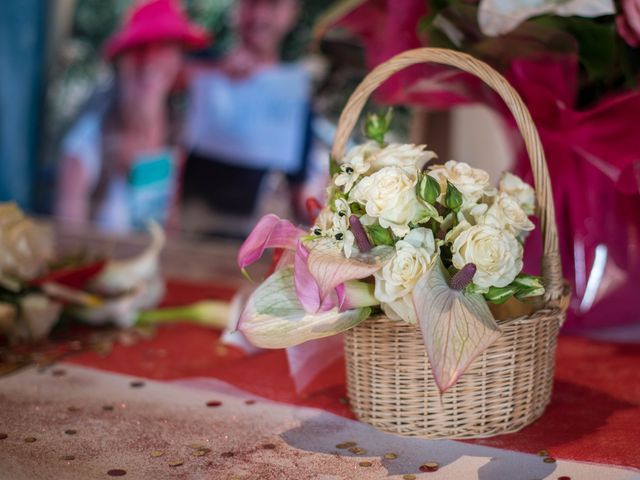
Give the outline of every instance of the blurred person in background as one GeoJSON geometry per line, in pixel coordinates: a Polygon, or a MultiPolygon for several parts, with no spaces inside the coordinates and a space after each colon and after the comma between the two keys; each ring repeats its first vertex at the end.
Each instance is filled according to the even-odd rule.
{"type": "Polygon", "coordinates": [[[298,0],[238,0],[232,12],[236,43],[225,56],[211,63],[194,65],[190,71],[189,93],[190,105],[187,110],[185,139],[188,155],[182,186],[182,225],[188,231],[235,237],[242,237],[251,227],[256,216],[262,212],[276,208],[273,203],[288,198],[290,202],[284,205],[295,215],[301,211],[301,194],[306,175],[311,139],[311,87],[310,74],[299,64],[281,62],[282,41],[294,27],[299,14],[298,0]],[[273,185],[271,172],[286,173],[289,195],[280,195],[288,191],[273,185]]]}
{"type": "Polygon", "coordinates": [[[94,95],[81,112],[62,142],[62,157],[59,164],[57,196],[55,208],[56,217],[64,221],[79,223],[91,221],[105,229],[121,231],[143,227],[148,220],[166,221],[176,190],[176,173],[179,167],[178,134],[175,113],[171,107],[172,93],[183,67],[185,49],[202,49],[210,41],[206,32],[188,21],[178,0],[151,0],[135,3],[129,10],[121,28],[106,42],[104,53],[115,69],[113,84],[94,95]]]}

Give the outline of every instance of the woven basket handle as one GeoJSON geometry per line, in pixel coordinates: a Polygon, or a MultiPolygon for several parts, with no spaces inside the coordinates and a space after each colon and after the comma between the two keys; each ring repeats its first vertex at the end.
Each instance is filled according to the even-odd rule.
{"type": "Polygon", "coordinates": [[[559,307],[564,290],[559,253],[557,231],[551,185],[544,154],[538,133],[528,110],[518,93],[511,86],[504,77],[487,64],[466,54],[446,49],[432,48],[420,48],[403,52],[377,67],[367,75],[350,97],[340,117],[331,156],[338,161],[343,157],[345,147],[364,106],[372,92],[390,76],[404,68],[419,63],[430,62],[453,66],[477,76],[500,95],[513,115],[524,140],[533,171],[537,201],[537,212],[542,230],[543,244],[542,272],[545,289],[545,302],[549,307],[559,307]]]}

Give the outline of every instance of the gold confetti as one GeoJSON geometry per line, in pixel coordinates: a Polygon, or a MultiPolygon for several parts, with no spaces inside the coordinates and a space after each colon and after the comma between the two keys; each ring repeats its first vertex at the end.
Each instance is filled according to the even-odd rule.
{"type": "Polygon", "coordinates": [[[59,458],[62,460],[65,461],[70,461],[75,460],[75,456],[73,455],[65,455],[59,458]]]}
{"type": "Polygon", "coordinates": [[[424,462],[418,469],[422,472],[434,472],[438,470],[440,465],[436,462],[424,462]]]}
{"type": "Polygon", "coordinates": [[[189,448],[196,450],[198,450],[207,448],[205,445],[197,443],[193,443],[189,445],[189,448]]]}
{"type": "Polygon", "coordinates": [[[364,462],[359,462],[359,466],[364,467],[371,467],[372,465],[372,463],[368,461],[362,461],[364,462]]]}
{"type": "Polygon", "coordinates": [[[121,476],[125,476],[127,472],[125,471],[127,470],[119,469],[112,469],[108,471],[107,470],[107,475],[117,477],[121,476]]]}
{"type": "Polygon", "coordinates": [[[397,459],[398,457],[398,455],[394,453],[385,453],[384,456],[385,459],[397,459]]]}
{"type": "Polygon", "coordinates": [[[354,454],[365,454],[366,452],[367,451],[359,447],[352,447],[348,449],[349,451],[350,452],[354,454]]]}
{"type": "Polygon", "coordinates": [[[351,441],[347,441],[349,442],[344,442],[336,445],[335,447],[339,449],[348,449],[356,446],[357,444],[358,443],[351,441]]]}
{"type": "Polygon", "coordinates": [[[156,450],[151,453],[151,456],[155,458],[160,457],[164,455],[164,452],[157,450],[156,450]]]}
{"type": "Polygon", "coordinates": [[[192,453],[193,456],[197,456],[198,457],[203,456],[209,453],[211,450],[207,448],[204,448],[196,450],[192,453]]]}
{"type": "Polygon", "coordinates": [[[416,480],[416,475],[410,474],[406,474],[402,476],[403,480],[416,480]]]}
{"type": "Polygon", "coordinates": [[[267,449],[276,449],[276,445],[271,443],[267,443],[262,445],[262,448],[267,449]]]}
{"type": "Polygon", "coordinates": [[[168,463],[168,465],[172,467],[176,467],[180,466],[184,464],[184,462],[180,460],[173,460],[168,463]]]}
{"type": "Polygon", "coordinates": [[[539,450],[541,451],[537,452],[537,455],[543,457],[549,456],[550,454],[548,450],[539,450]]]}
{"type": "Polygon", "coordinates": [[[555,463],[556,461],[556,459],[552,457],[547,457],[542,460],[546,463],[555,463]]]}
{"type": "Polygon", "coordinates": [[[26,437],[25,439],[24,437],[24,442],[29,443],[31,443],[36,442],[36,438],[34,437],[26,437]]]}

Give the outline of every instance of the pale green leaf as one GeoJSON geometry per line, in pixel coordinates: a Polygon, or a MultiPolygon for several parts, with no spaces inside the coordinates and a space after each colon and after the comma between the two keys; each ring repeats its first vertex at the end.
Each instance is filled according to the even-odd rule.
{"type": "Polygon", "coordinates": [[[249,299],[242,315],[239,328],[250,342],[256,346],[263,348],[284,348],[299,344],[309,340],[335,335],[353,327],[369,317],[371,310],[367,308],[356,309],[340,312],[337,308],[324,312],[310,314],[306,312],[297,297],[293,277],[293,267],[288,267],[274,273],[255,290],[249,299]]]}
{"type": "Polygon", "coordinates": [[[429,270],[418,281],[413,294],[413,298],[426,349],[436,382],[440,390],[444,392],[453,385],[466,370],[473,360],[502,335],[500,330],[483,297],[478,294],[466,294],[450,288],[448,283],[449,275],[439,258],[429,270]]]}

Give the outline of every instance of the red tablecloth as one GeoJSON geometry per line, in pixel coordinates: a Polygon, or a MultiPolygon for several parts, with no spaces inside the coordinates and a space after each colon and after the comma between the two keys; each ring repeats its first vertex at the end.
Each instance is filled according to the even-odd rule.
{"type": "MultiPolygon", "coordinates": [[[[472,441],[484,445],[533,453],[543,449],[549,450],[554,457],[582,461],[629,466],[640,468],[640,345],[600,342],[574,337],[560,337],[558,345],[556,374],[552,402],[541,419],[518,433],[472,441]]],[[[154,337],[132,346],[116,345],[107,357],[94,353],[82,353],[68,360],[81,365],[158,380],[168,380],[189,377],[214,377],[261,396],[278,401],[319,408],[353,418],[348,406],[342,400],[345,394],[343,361],[338,362],[326,370],[306,395],[298,395],[289,376],[285,353],[281,350],[268,351],[249,358],[236,349],[221,347],[218,343],[220,332],[185,324],[163,325],[154,337]]],[[[165,305],[185,304],[205,298],[229,298],[234,293],[230,289],[171,281],[165,305]]]]}

